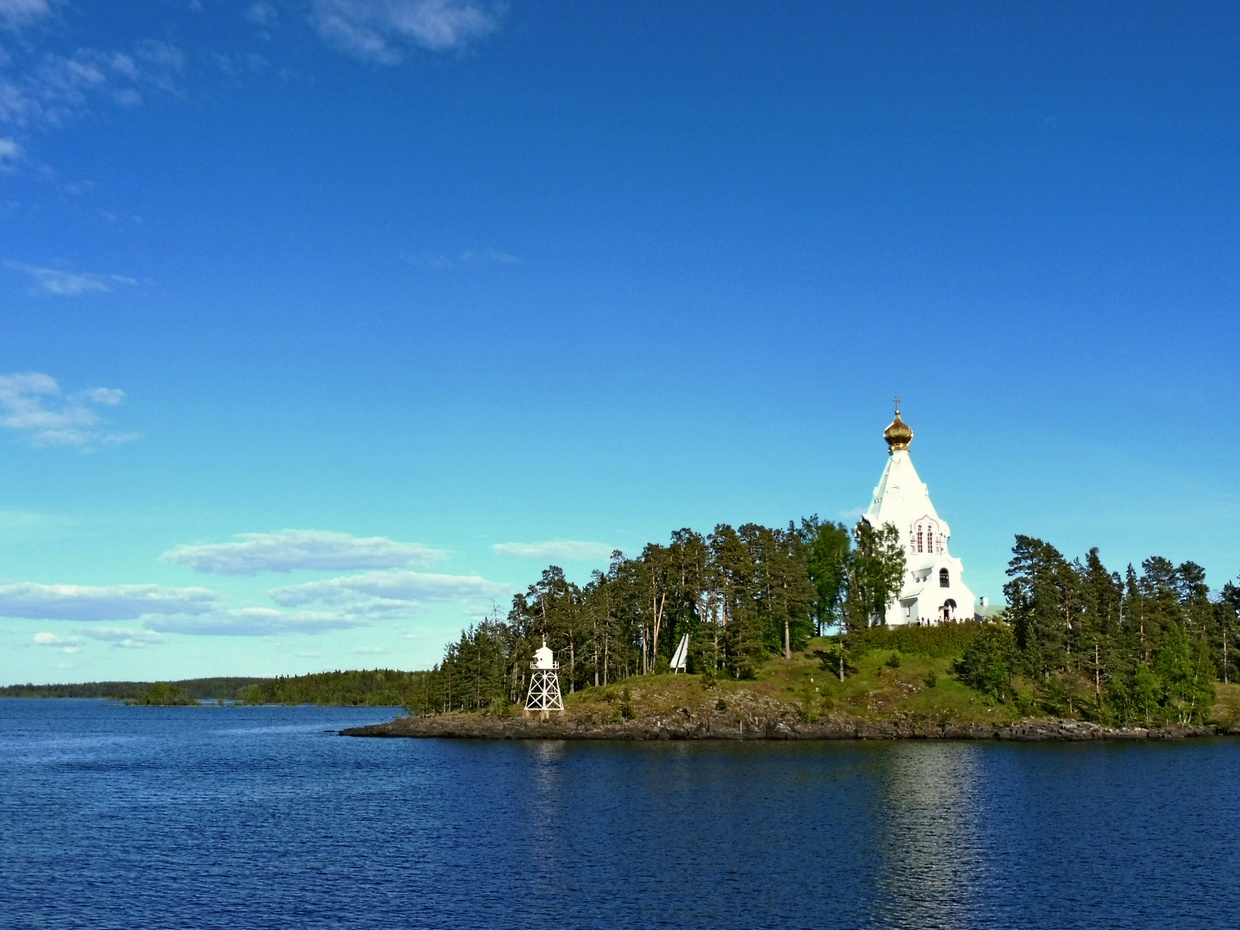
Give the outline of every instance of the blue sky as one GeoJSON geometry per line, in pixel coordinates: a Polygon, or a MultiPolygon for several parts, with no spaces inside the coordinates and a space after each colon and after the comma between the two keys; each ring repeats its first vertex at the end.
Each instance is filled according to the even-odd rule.
{"type": "Polygon", "coordinates": [[[285,0],[281,2],[0,0],[0,683],[306,672],[340,667],[429,667],[447,641],[557,561],[580,582],[616,547],[632,553],[683,525],[707,532],[718,522],[782,524],[812,513],[851,521],[865,505],[886,461],[882,436],[896,392],[917,435],[911,449],[975,591],[999,599],[1014,533],[1041,536],[1075,557],[1094,544],[1114,569],[1155,554],[1203,563],[1214,588],[1237,576],[1237,470],[1228,447],[1235,403],[1240,214],[1240,8],[1227,3],[1013,4],[488,3],[481,0],[285,0]]]}

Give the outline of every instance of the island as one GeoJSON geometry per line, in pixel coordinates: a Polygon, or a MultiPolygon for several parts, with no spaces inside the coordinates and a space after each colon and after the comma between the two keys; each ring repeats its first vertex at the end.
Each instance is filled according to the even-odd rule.
{"type": "Polygon", "coordinates": [[[341,730],[344,736],[485,739],[646,740],[839,740],[944,739],[1029,741],[1150,740],[1213,736],[1240,732],[1240,685],[1219,683],[1209,712],[1182,720],[1151,713],[1149,720],[1112,721],[1087,719],[1094,707],[1076,708],[1072,716],[1038,713],[1019,689],[1029,686],[1015,677],[1012,691],[991,695],[966,682],[968,665],[959,658],[923,654],[939,651],[952,639],[971,640],[985,634],[978,624],[958,624],[952,628],[873,632],[867,637],[854,637],[858,653],[846,665],[848,674],[840,681],[835,646],[828,637],[812,639],[805,651],[764,661],[749,680],[729,680],[708,675],[667,672],[633,676],[607,686],[589,687],[564,696],[563,713],[526,713],[520,705],[496,702],[483,709],[412,713],[387,722],[341,730]],[[897,639],[906,650],[889,647],[897,639]]]}

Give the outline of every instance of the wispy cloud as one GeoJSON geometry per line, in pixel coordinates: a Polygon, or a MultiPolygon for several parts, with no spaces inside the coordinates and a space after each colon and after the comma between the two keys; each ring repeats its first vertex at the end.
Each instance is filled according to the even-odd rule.
{"type": "Polygon", "coordinates": [[[478,603],[509,594],[513,587],[492,582],[476,575],[460,576],[395,571],[367,573],[275,588],[267,593],[279,607],[249,607],[237,610],[221,609],[192,616],[171,614],[146,617],[142,625],[149,630],[193,635],[260,636],[291,634],[318,634],[334,630],[363,628],[382,622],[410,620],[426,603],[459,601],[476,605],[471,614],[476,614],[478,603]]]}
{"type": "Polygon", "coordinates": [[[441,53],[460,50],[498,30],[504,9],[501,4],[467,0],[311,0],[311,21],[322,38],[330,44],[361,59],[389,65],[400,64],[410,46],[441,53]]]}
{"type": "Polygon", "coordinates": [[[268,636],[296,633],[313,635],[341,629],[349,629],[367,625],[372,622],[369,618],[356,616],[340,611],[284,611],[274,608],[250,607],[236,610],[220,610],[198,615],[168,615],[147,617],[143,623],[145,628],[155,632],[205,636],[268,636]]]}
{"type": "Polygon", "coordinates": [[[465,576],[393,571],[368,573],[282,587],[267,592],[276,603],[286,607],[297,607],[319,604],[340,610],[350,616],[366,619],[406,619],[424,603],[454,601],[479,602],[510,595],[513,589],[509,585],[493,582],[476,575],[465,576]]]}
{"type": "Polygon", "coordinates": [[[0,510],[0,540],[24,542],[64,526],[71,525],[73,521],[59,515],[30,511],[0,510]]]}
{"type": "Polygon", "coordinates": [[[54,647],[63,654],[75,654],[79,651],[80,637],[76,636],[61,636],[51,632],[40,632],[35,634],[33,640],[35,645],[54,647]]]}
{"type": "Polygon", "coordinates": [[[480,250],[466,249],[452,255],[432,252],[412,253],[405,253],[402,258],[410,264],[432,268],[449,269],[491,264],[511,265],[519,263],[520,259],[514,255],[497,249],[484,249],[480,250]]]}
{"type": "Polygon", "coordinates": [[[88,450],[98,445],[114,445],[135,439],[137,434],[109,432],[105,429],[98,409],[116,406],[125,400],[125,392],[114,388],[93,388],[67,395],[63,395],[57,381],[46,374],[31,372],[0,375],[0,426],[25,433],[36,446],[70,446],[88,450]]]}
{"type": "Polygon", "coordinates": [[[16,30],[26,27],[49,15],[59,0],[0,0],[0,28],[16,30]]]}
{"type": "Polygon", "coordinates": [[[553,561],[582,561],[608,559],[615,548],[603,543],[566,540],[529,543],[510,542],[494,544],[491,548],[495,553],[508,556],[553,561]]]}
{"type": "Polygon", "coordinates": [[[179,93],[179,78],[186,65],[186,55],[178,47],[162,41],[146,39],[124,49],[80,48],[71,55],[27,51],[0,60],[0,123],[24,129],[61,126],[102,103],[130,107],[141,104],[148,93],[179,93]]]}
{"type": "Polygon", "coordinates": [[[76,636],[109,643],[115,648],[132,649],[145,648],[149,646],[162,644],[167,641],[161,633],[143,629],[138,629],[111,627],[95,627],[75,630],[76,636]]]}
{"type": "Polygon", "coordinates": [[[215,593],[203,588],[173,588],[150,584],[142,585],[83,586],[61,584],[47,585],[30,582],[0,583],[0,616],[26,619],[78,621],[122,621],[163,614],[197,614],[218,610],[219,598],[215,593]]]}
{"type": "MultiPolygon", "coordinates": [[[[113,291],[116,287],[134,285],[138,283],[135,279],[115,274],[82,273],[6,260],[5,266],[26,275],[32,281],[28,292],[35,295],[74,297],[92,293],[113,291]]],[[[3,158],[3,148],[0,144],[0,165],[3,158]]]]}
{"type": "Polygon", "coordinates": [[[0,135],[0,173],[12,172],[23,157],[23,150],[14,138],[0,135]]]}
{"type": "Polygon", "coordinates": [[[264,0],[259,0],[250,5],[245,14],[245,19],[250,23],[261,28],[273,27],[279,19],[279,12],[273,4],[264,0]]]}
{"type": "Polygon", "coordinates": [[[360,537],[327,531],[290,529],[268,534],[254,533],[237,535],[234,542],[211,544],[181,545],[164,554],[163,560],[188,565],[196,571],[230,575],[252,575],[262,571],[285,572],[304,569],[330,571],[421,567],[446,557],[447,553],[421,544],[397,542],[383,537],[360,537]]]}

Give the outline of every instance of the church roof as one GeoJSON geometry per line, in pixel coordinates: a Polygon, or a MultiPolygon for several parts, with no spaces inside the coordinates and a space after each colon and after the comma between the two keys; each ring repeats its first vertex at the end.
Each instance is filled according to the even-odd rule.
{"type": "Polygon", "coordinates": [[[908,449],[914,436],[912,429],[901,419],[900,409],[897,404],[895,411],[894,420],[886,429],[883,435],[889,446],[889,453],[908,449]]]}
{"type": "Polygon", "coordinates": [[[907,449],[893,449],[870,504],[863,518],[873,526],[880,527],[887,523],[895,525],[902,535],[907,533],[911,525],[920,518],[928,517],[938,522],[944,536],[951,536],[948,526],[938,515],[930,499],[927,486],[922,482],[913,465],[907,449]]]}

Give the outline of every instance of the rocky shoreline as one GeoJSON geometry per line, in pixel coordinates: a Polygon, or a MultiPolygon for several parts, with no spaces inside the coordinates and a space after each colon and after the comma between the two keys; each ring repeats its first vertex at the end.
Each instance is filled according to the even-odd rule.
{"type": "Polygon", "coordinates": [[[914,721],[870,721],[852,718],[836,718],[812,722],[776,718],[720,719],[713,715],[699,716],[686,712],[641,720],[602,720],[578,717],[496,717],[479,714],[451,714],[423,717],[404,717],[390,722],[341,730],[339,735],[360,737],[525,740],[865,740],[932,739],[1026,741],[1165,740],[1214,736],[1226,733],[1216,726],[1108,727],[1092,723],[1060,719],[1029,719],[1005,724],[914,721]]]}

